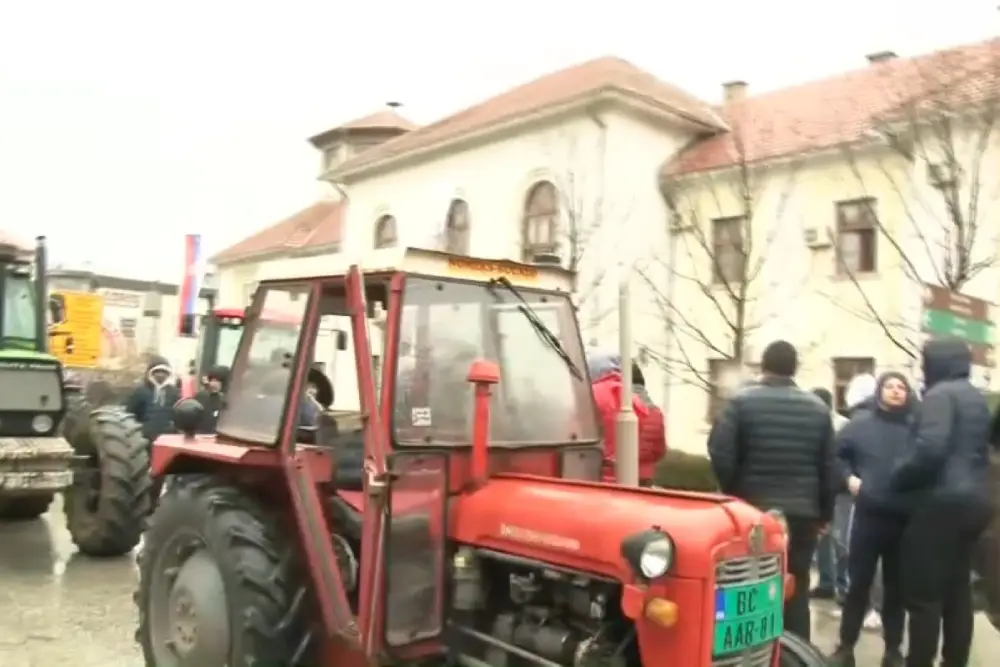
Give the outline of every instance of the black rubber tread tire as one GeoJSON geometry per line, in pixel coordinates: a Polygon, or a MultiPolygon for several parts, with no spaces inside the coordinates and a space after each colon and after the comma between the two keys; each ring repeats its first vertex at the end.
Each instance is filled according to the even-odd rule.
{"type": "Polygon", "coordinates": [[[147,614],[152,577],[164,574],[156,566],[158,553],[179,530],[197,534],[221,571],[228,601],[231,645],[228,667],[249,667],[312,664],[301,656],[308,654],[310,639],[302,630],[309,605],[304,589],[295,578],[297,557],[295,537],[281,533],[279,518],[271,514],[245,492],[213,476],[185,475],[183,480],[169,486],[152,516],[138,557],[139,583],[134,598],[137,607],[139,623],[136,637],[148,665],[156,664],[147,614]]]}
{"type": "Polygon", "coordinates": [[[46,512],[54,498],[54,494],[34,494],[30,496],[0,498],[0,521],[30,521],[38,518],[46,512]]]}
{"type": "MultiPolygon", "coordinates": [[[[87,490],[85,471],[80,473],[72,486],[64,492],[64,503],[68,530],[74,543],[82,553],[97,557],[114,557],[129,553],[138,544],[152,505],[149,454],[149,448],[141,432],[141,427],[132,415],[118,407],[106,406],[92,411],[89,420],[88,437],[99,457],[102,480],[100,494],[96,510],[90,510],[85,501],[87,490]]],[[[91,455],[84,449],[76,449],[85,442],[82,437],[70,443],[78,454],[91,455]]]]}
{"type": "Polygon", "coordinates": [[[793,633],[787,631],[779,638],[781,652],[779,659],[778,667],[825,667],[829,664],[825,655],[814,645],[793,633]]]}
{"type": "Polygon", "coordinates": [[[89,427],[89,420],[93,407],[82,393],[76,392],[67,396],[66,411],[60,429],[64,438],[73,445],[75,451],[79,454],[85,451],[92,452],[93,446],[90,440],[89,427]]]}

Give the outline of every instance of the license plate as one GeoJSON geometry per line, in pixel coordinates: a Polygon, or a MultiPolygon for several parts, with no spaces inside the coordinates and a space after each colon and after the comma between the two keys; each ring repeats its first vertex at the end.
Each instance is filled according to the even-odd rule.
{"type": "Polygon", "coordinates": [[[717,587],[715,594],[715,621],[713,643],[713,655],[722,656],[760,645],[777,639],[783,633],[783,575],[778,575],[752,584],[717,587]]]}

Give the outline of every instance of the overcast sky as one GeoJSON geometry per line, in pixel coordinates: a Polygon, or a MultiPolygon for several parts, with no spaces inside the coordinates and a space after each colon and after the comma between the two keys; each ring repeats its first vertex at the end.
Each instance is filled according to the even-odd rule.
{"type": "Polygon", "coordinates": [[[98,270],[172,281],[181,277],[182,234],[200,231],[211,253],[307,205],[318,190],[315,180],[319,159],[305,137],[377,109],[387,101],[403,102],[403,114],[418,122],[429,122],[548,71],[601,55],[616,54],[710,101],[719,101],[722,81],[743,78],[753,90],[770,89],[864,65],[864,54],[889,48],[905,55],[990,36],[1000,29],[997,0],[840,0],[826,4],[789,0],[706,0],[702,2],[513,0],[502,3],[386,0],[351,4],[329,0],[169,0],[0,0],[0,228],[28,237],[47,233],[57,260],[77,267],[88,261],[98,270]]]}

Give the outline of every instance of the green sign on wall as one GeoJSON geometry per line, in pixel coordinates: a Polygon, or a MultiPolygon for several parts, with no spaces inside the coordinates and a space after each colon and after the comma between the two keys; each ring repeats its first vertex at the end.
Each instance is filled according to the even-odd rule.
{"type": "Polygon", "coordinates": [[[993,345],[995,341],[993,324],[989,322],[975,321],[948,311],[934,310],[925,310],[924,315],[923,331],[934,335],[955,336],[963,339],[971,345],[993,345]]]}

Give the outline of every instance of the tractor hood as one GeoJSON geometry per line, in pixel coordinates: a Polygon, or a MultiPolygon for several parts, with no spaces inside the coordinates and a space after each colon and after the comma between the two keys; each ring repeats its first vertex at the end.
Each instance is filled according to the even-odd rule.
{"type": "Polygon", "coordinates": [[[673,537],[676,548],[674,576],[700,578],[711,574],[716,556],[745,554],[750,530],[760,522],[764,526],[767,551],[783,551],[785,538],[777,521],[743,502],[722,495],[663,491],[535,477],[502,475],[493,477],[480,489],[457,498],[451,512],[451,535],[455,541],[627,580],[632,578],[631,569],[621,556],[620,545],[625,538],[656,526],[673,537]]]}

